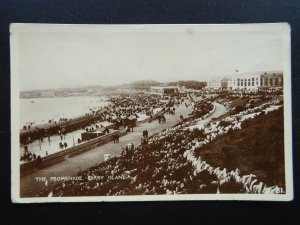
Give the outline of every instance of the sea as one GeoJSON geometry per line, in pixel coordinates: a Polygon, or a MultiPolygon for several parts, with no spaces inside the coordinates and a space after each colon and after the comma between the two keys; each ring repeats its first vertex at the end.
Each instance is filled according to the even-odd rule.
{"type": "Polygon", "coordinates": [[[31,125],[29,124],[38,125],[47,123],[51,120],[54,121],[58,121],[62,118],[71,118],[83,115],[92,111],[97,110],[110,104],[107,97],[103,96],[72,96],[68,97],[30,98],[20,98],[20,129],[25,125],[31,125]]]}

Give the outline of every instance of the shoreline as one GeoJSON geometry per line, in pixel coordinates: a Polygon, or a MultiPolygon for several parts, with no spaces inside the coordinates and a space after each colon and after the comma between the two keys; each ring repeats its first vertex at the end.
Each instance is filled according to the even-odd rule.
{"type": "Polygon", "coordinates": [[[40,170],[24,176],[20,178],[20,197],[32,197],[39,193],[42,187],[44,187],[44,182],[35,182],[35,177],[39,177],[64,176],[71,176],[82,170],[90,167],[104,160],[104,154],[118,155],[122,152],[122,147],[127,144],[132,143],[136,145],[140,143],[140,138],[142,135],[142,130],[148,129],[149,133],[149,136],[159,133],[163,130],[170,128],[179,122],[180,122],[180,114],[187,116],[191,109],[191,104],[188,108],[184,104],[180,104],[180,105],[176,110],[176,114],[174,115],[166,114],[167,123],[163,124],[157,123],[159,122],[155,120],[150,123],[145,123],[139,124],[135,127],[134,132],[129,132],[127,135],[120,137],[120,142],[115,144],[115,143],[110,142],[71,158],[67,158],[60,162],[45,169],[40,170]]]}

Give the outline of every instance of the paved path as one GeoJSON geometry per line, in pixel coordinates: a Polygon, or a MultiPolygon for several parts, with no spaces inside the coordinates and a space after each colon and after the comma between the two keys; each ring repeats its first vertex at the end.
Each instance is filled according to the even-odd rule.
{"type": "Polygon", "coordinates": [[[199,121],[196,125],[190,126],[191,130],[192,129],[196,127],[201,128],[205,125],[204,124],[210,121],[214,118],[217,118],[222,115],[226,112],[226,107],[223,105],[219,103],[215,102],[213,102],[214,107],[215,105],[215,110],[211,115],[204,119],[199,121]]]}
{"type": "MultiPolygon", "coordinates": [[[[28,147],[29,152],[34,153],[38,156],[44,157],[48,154],[50,155],[61,151],[63,149],[60,149],[59,145],[60,141],[62,144],[67,143],[68,148],[70,148],[78,144],[78,142],[77,141],[79,137],[81,140],[81,133],[85,131],[86,130],[80,129],[72,132],[68,132],[66,135],[62,136],[62,140],[60,136],[61,135],[52,135],[50,138],[50,142],[48,141],[49,139],[48,138],[44,138],[44,139],[41,143],[40,140],[36,140],[29,144],[28,147]]],[[[100,127],[102,126],[100,125],[107,126],[111,125],[111,123],[106,121],[104,122],[98,122],[91,126],[87,126],[87,127],[91,127],[97,125],[100,127]]],[[[20,146],[20,151],[21,155],[24,154],[24,146],[20,146]]],[[[101,130],[99,131],[104,131],[104,127],[99,129],[101,130]]]]}
{"type": "Polygon", "coordinates": [[[164,129],[171,127],[180,121],[180,115],[186,116],[192,110],[190,105],[187,109],[184,103],[177,108],[176,106],[176,111],[175,115],[165,114],[166,118],[166,123],[162,124],[158,123],[158,120],[155,120],[150,123],[146,123],[140,124],[134,128],[134,132],[130,132],[126,135],[120,138],[119,143],[115,143],[111,142],[71,158],[68,158],[61,162],[51,166],[27,175],[21,178],[20,183],[21,197],[29,197],[34,196],[39,193],[42,187],[44,187],[44,182],[36,182],[35,179],[37,177],[46,177],[48,178],[52,176],[69,176],[74,175],[81,170],[83,170],[103,161],[104,159],[104,154],[118,155],[122,152],[122,147],[127,144],[132,143],[136,145],[140,144],[141,139],[143,130],[147,129],[149,136],[160,132],[164,129]]]}
{"type": "Polygon", "coordinates": [[[215,102],[213,102],[214,107],[215,105],[215,110],[213,114],[206,118],[209,119],[216,118],[222,115],[226,112],[226,107],[223,105],[219,103],[215,102]]]}

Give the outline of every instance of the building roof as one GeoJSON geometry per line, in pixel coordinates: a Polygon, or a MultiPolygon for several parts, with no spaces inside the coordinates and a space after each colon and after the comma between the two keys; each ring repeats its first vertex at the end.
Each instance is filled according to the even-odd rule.
{"type": "Polygon", "coordinates": [[[283,74],[283,71],[275,70],[271,70],[269,71],[261,71],[245,72],[241,73],[233,74],[233,76],[237,76],[250,75],[261,75],[266,73],[269,74],[274,74],[272,73],[279,74],[283,74]]]}

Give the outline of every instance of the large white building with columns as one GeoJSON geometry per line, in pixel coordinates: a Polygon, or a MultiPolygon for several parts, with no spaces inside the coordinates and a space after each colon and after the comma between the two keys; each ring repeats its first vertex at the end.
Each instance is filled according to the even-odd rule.
{"type": "Polygon", "coordinates": [[[261,74],[259,73],[255,74],[254,72],[254,74],[250,74],[236,75],[231,76],[231,86],[227,88],[234,90],[242,89],[253,90],[253,91],[259,89],[257,88],[261,87],[261,78],[260,80],[261,74]]]}
{"type": "Polygon", "coordinates": [[[244,90],[255,91],[259,89],[270,89],[268,88],[281,89],[283,86],[283,73],[280,71],[270,71],[268,72],[261,72],[251,73],[237,74],[229,76],[226,76],[221,78],[211,79],[207,81],[207,88],[217,89],[232,90],[244,90]]]}

